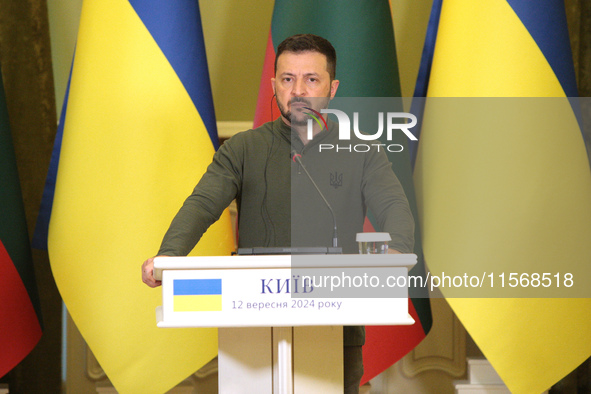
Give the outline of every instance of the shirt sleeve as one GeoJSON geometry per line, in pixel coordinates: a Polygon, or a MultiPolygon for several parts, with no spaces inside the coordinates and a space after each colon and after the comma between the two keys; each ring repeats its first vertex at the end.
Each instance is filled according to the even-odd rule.
{"type": "Polygon", "coordinates": [[[377,149],[367,156],[364,169],[363,194],[368,208],[376,218],[379,230],[390,233],[392,240],[389,244],[389,248],[397,250],[403,253],[412,253],[414,246],[414,234],[415,222],[406,196],[402,186],[392,169],[392,165],[383,150],[378,152],[377,149]]]}
{"type": "Polygon", "coordinates": [[[165,235],[157,255],[178,256],[184,256],[190,253],[210,225],[217,221],[225,209],[236,197],[240,191],[242,173],[243,151],[240,147],[241,138],[236,135],[222,145],[214,155],[213,160],[191,194],[177,213],[165,235]]]}

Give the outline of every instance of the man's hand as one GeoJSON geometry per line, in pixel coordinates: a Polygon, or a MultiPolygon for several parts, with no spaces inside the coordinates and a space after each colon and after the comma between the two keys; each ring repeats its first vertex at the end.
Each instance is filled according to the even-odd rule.
{"type": "Polygon", "coordinates": [[[147,285],[152,288],[154,288],[161,285],[161,281],[157,281],[154,277],[153,273],[154,267],[154,257],[153,257],[146,260],[142,265],[142,281],[147,285]]]}
{"type": "Polygon", "coordinates": [[[389,248],[388,250],[388,254],[400,254],[402,253],[397,250],[389,248]]]}

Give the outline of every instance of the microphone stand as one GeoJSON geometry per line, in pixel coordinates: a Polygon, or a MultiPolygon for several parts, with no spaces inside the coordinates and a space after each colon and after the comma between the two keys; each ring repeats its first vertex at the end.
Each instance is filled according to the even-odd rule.
{"type": "Polygon", "coordinates": [[[301,154],[299,154],[293,149],[291,153],[292,157],[292,160],[300,165],[320,196],[323,200],[325,204],[328,208],[332,216],[333,222],[333,234],[332,247],[338,247],[338,241],[337,228],[336,217],[333,210],[331,206],[309,173],[306,168],[303,164],[301,160],[301,154]]]}

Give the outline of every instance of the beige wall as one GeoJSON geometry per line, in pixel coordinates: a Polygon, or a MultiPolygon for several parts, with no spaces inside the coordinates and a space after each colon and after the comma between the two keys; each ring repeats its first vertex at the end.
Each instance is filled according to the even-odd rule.
{"type": "Polygon", "coordinates": [[[256,107],[256,103],[273,9],[273,0],[215,0],[201,0],[200,4],[207,55],[217,120],[222,121],[241,121],[253,119],[256,107]]]}
{"type": "MultiPolygon", "coordinates": [[[[200,6],[215,107],[218,121],[251,121],[254,115],[266,44],[270,27],[273,8],[273,0],[200,0],[200,6]]],[[[412,96],[432,0],[399,0],[392,3],[403,96],[412,96]]],[[[61,110],[76,39],[82,0],[48,0],[52,54],[54,71],[57,110],[61,110]]]]}
{"type": "Polygon", "coordinates": [[[55,91],[56,95],[56,106],[58,113],[58,118],[62,107],[66,87],[75,45],[80,15],[82,0],[47,0],[49,20],[53,70],[55,91]]]}
{"type": "Polygon", "coordinates": [[[404,97],[412,97],[417,76],[429,17],[432,4],[432,0],[401,0],[391,2],[398,58],[402,92],[404,97]]]}

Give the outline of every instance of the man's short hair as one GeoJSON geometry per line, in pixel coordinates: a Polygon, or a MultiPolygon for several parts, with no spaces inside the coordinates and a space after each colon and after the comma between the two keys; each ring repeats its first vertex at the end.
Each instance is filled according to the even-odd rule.
{"type": "Polygon", "coordinates": [[[317,52],[326,56],[327,62],[327,70],[329,73],[331,81],[335,79],[336,69],[336,51],[330,42],[326,38],[311,34],[298,34],[287,38],[279,44],[276,55],[274,69],[276,74],[277,68],[277,60],[282,53],[285,52],[300,53],[310,51],[317,52]]]}

